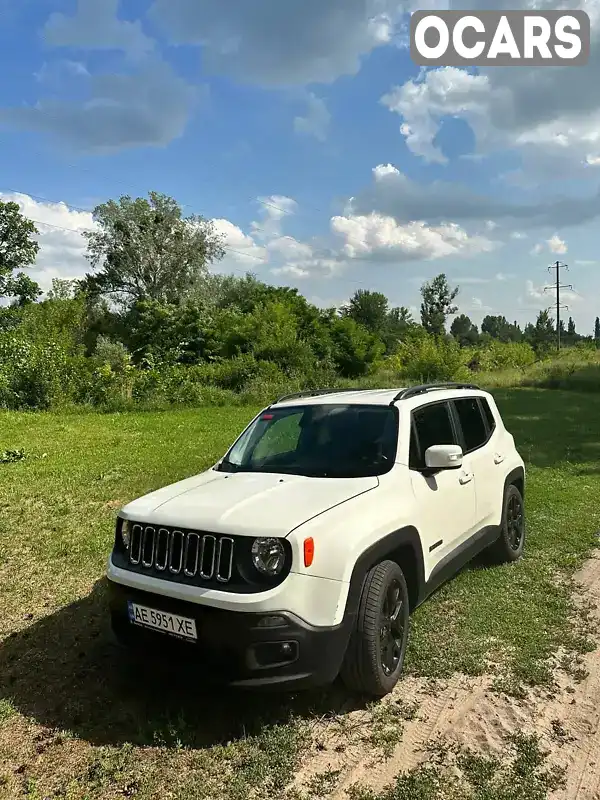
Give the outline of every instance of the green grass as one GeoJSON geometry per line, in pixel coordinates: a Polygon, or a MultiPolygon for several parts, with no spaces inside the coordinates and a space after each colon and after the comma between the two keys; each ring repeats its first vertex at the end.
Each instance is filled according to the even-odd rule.
{"type": "MultiPolygon", "coordinates": [[[[257,409],[236,407],[149,413],[101,414],[5,413],[0,416],[0,451],[24,451],[24,457],[0,465],[0,794],[82,800],[118,796],[141,798],[282,798],[302,759],[311,757],[315,721],[325,716],[343,720],[349,701],[342,689],[300,696],[269,697],[221,692],[148,669],[142,675],[124,667],[110,643],[106,617],[104,573],[118,507],[134,497],[204,469],[216,460],[257,409]]],[[[572,574],[595,545],[600,522],[600,395],[518,388],[495,394],[508,426],[528,463],[527,510],[529,536],[526,557],[517,565],[489,568],[475,563],[439,591],[414,616],[406,669],[417,676],[444,677],[455,671],[497,674],[500,687],[517,693],[524,684],[552,683],[551,658],[561,647],[563,668],[577,670],[577,655],[588,647],[586,622],[573,603],[572,574]]],[[[364,746],[389,751],[401,736],[407,710],[392,714],[377,705],[372,708],[364,746]]],[[[313,795],[333,787],[336,775],[324,774],[309,789],[313,795]]]]}

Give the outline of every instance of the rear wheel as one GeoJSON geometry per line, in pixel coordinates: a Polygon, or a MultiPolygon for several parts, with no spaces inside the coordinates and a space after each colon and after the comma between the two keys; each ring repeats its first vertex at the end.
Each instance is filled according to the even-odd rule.
{"type": "Polygon", "coordinates": [[[371,569],[367,575],[363,589],[356,626],[352,634],[340,675],[348,689],[362,693],[380,697],[390,693],[398,681],[403,667],[409,624],[409,600],[406,582],[400,566],[392,561],[384,561],[371,569]]]}
{"type": "Polygon", "coordinates": [[[490,558],[497,563],[507,563],[514,562],[520,559],[523,553],[525,542],[525,529],[524,506],[523,498],[518,488],[514,485],[509,485],[505,492],[500,536],[490,547],[488,551],[490,558]]]}

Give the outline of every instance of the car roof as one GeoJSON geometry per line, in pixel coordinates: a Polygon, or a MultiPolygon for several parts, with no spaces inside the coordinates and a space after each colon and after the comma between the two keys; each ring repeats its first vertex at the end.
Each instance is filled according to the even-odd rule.
{"type": "Polygon", "coordinates": [[[315,390],[315,394],[301,393],[286,396],[273,403],[269,407],[283,407],[330,404],[357,405],[373,405],[390,406],[396,399],[398,403],[411,403],[411,405],[420,405],[427,401],[450,399],[465,396],[486,396],[486,392],[478,387],[466,384],[457,386],[432,384],[413,388],[406,398],[402,398],[401,393],[407,391],[408,387],[402,387],[387,389],[320,390],[315,390]]]}

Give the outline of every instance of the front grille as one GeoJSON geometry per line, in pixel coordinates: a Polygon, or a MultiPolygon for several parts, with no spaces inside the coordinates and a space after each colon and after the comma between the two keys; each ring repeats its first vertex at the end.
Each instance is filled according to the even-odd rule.
{"type": "Polygon", "coordinates": [[[190,579],[199,578],[206,581],[216,581],[224,585],[231,580],[234,566],[234,540],[226,536],[218,536],[174,529],[134,524],[131,531],[131,537],[128,553],[129,564],[133,567],[155,572],[160,576],[184,577],[190,579]]]}

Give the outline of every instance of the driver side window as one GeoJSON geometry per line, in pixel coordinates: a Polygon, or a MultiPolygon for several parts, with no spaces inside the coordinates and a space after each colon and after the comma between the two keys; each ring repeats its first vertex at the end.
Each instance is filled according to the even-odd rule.
{"type": "Polygon", "coordinates": [[[420,408],[413,412],[413,423],[411,431],[411,438],[409,460],[410,469],[425,469],[425,453],[428,448],[435,445],[458,444],[457,438],[454,431],[448,403],[437,403],[420,408]]]}
{"type": "Polygon", "coordinates": [[[264,458],[268,457],[270,458],[279,455],[296,451],[301,429],[299,424],[303,413],[293,413],[282,417],[273,421],[258,442],[254,450],[252,457],[252,461],[260,461],[264,458]]]}

